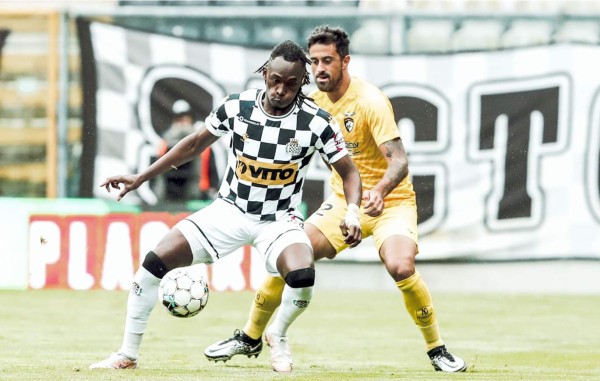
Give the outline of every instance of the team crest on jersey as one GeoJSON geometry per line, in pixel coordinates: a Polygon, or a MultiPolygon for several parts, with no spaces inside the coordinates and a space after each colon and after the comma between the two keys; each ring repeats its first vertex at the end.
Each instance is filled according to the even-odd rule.
{"type": "Polygon", "coordinates": [[[297,156],[301,154],[302,150],[302,148],[299,143],[299,139],[293,138],[291,138],[289,142],[286,145],[286,152],[292,156],[297,156]]]}
{"type": "Polygon", "coordinates": [[[354,128],[354,122],[353,117],[355,114],[355,112],[351,111],[346,111],[348,112],[344,112],[344,124],[347,131],[351,133],[354,128]]]}

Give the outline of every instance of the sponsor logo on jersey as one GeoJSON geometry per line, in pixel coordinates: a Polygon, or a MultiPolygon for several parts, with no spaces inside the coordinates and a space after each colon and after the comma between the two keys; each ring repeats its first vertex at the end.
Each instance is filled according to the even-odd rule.
{"type": "Polygon", "coordinates": [[[299,139],[294,138],[290,138],[290,140],[286,145],[286,153],[290,154],[292,156],[297,156],[301,154],[302,150],[302,148],[299,142],[299,139]]]}
{"type": "Polygon", "coordinates": [[[239,121],[247,124],[252,125],[258,126],[261,125],[259,122],[251,120],[246,118],[242,115],[238,115],[238,119],[239,121]]]}
{"type": "Polygon", "coordinates": [[[241,156],[238,156],[238,159],[236,169],[236,174],[239,179],[257,184],[270,186],[271,185],[286,185],[295,183],[299,170],[298,163],[277,164],[262,162],[241,156]]]}
{"type": "Polygon", "coordinates": [[[353,117],[355,114],[356,113],[352,111],[348,111],[343,113],[344,115],[344,124],[347,131],[351,133],[354,128],[354,122],[353,117]]]}
{"type": "Polygon", "coordinates": [[[346,142],[345,147],[346,145],[346,149],[349,151],[349,155],[352,156],[356,155],[361,152],[358,148],[359,146],[359,142],[346,142]]]}

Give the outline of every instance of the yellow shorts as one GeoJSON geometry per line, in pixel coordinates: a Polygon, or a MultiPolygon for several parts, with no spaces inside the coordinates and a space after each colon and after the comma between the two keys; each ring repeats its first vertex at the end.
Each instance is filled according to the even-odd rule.
{"type": "MultiPolygon", "coordinates": [[[[418,247],[417,211],[415,206],[407,205],[401,205],[385,208],[380,216],[375,217],[371,217],[363,213],[361,206],[360,222],[363,233],[363,239],[372,235],[378,251],[385,240],[391,236],[396,235],[401,235],[410,238],[418,247]]],[[[335,195],[331,195],[328,199],[324,201],[319,210],[313,213],[306,221],[316,227],[325,235],[336,251],[338,253],[349,246],[344,243],[344,237],[341,232],[339,226],[340,222],[344,219],[347,207],[345,199],[335,195]]]]}

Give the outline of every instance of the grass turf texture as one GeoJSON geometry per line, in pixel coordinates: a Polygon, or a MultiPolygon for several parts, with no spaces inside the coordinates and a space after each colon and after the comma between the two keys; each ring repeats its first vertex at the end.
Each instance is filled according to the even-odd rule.
{"type": "Polygon", "coordinates": [[[113,371],[88,370],[88,366],[118,349],[122,334],[127,293],[123,292],[91,291],[83,292],[46,290],[42,291],[0,291],[0,380],[278,380],[283,378],[291,380],[539,380],[600,380],[600,328],[598,321],[600,306],[598,296],[472,295],[434,294],[443,337],[450,351],[463,357],[470,365],[465,374],[443,374],[433,370],[426,355],[420,334],[406,313],[399,292],[345,292],[317,291],[310,308],[290,329],[290,342],[294,357],[294,373],[286,377],[271,371],[268,346],[258,358],[236,357],[224,364],[207,362],[203,354],[204,347],[216,341],[228,337],[245,322],[253,292],[212,292],[206,309],[194,318],[180,319],[170,316],[159,306],[153,311],[143,344],[138,369],[113,371]]]}

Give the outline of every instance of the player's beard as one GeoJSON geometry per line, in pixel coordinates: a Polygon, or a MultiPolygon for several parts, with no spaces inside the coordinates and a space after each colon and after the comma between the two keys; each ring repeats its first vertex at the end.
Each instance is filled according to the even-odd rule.
{"type": "Polygon", "coordinates": [[[335,90],[339,87],[340,83],[342,80],[342,73],[340,69],[339,75],[334,75],[330,73],[322,73],[315,78],[315,82],[319,90],[325,92],[331,92],[335,90]],[[320,82],[318,79],[324,74],[328,80],[325,82],[320,82]]]}

